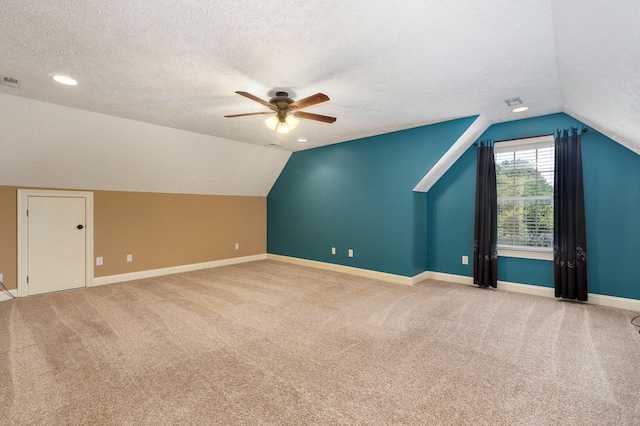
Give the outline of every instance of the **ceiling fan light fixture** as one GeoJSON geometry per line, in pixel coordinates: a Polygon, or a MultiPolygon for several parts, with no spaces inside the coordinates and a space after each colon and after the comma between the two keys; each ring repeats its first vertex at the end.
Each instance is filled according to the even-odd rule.
{"type": "Polygon", "coordinates": [[[295,116],[289,115],[288,115],[285,120],[290,130],[292,130],[296,128],[298,126],[299,120],[294,117],[295,116]]]}
{"type": "Polygon", "coordinates": [[[277,128],[277,132],[280,134],[285,134],[289,133],[290,129],[288,125],[285,123],[280,122],[277,128]]]}
{"type": "Polygon", "coordinates": [[[265,123],[270,130],[275,131],[279,134],[286,134],[290,131],[294,129],[298,126],[299,120],[289,114],[284,121],[280,121],[280,117],[274,115],[265,120],[265,123]]]}
{"type": "Polygon", "coordinates": [[[278,118],[274,115],[265,120],[265,123],[270,130],[275,131],[278,126],[279,122],[278,118]]]}

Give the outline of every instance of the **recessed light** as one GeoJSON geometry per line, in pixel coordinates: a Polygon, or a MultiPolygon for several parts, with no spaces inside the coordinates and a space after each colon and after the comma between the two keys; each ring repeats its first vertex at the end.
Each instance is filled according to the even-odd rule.
{"type": "Polygon", "coordinates": [[[305,138],[299,138],[298,137],[297,142],[299,142],[303,143],[309,141],[305,138]]]}
{"type": "Polygon", "coordinates": [[[521,107],[519,107],[512,110],[512,112],[517,113],[527,111],[529,108],[525,106],[521,107]]]}
{"type": "Polygon", "coordinates": [[[59,75],[57,75],[53,77],[54,80],[62,84],[69,85],[77,85],[78,83],[76,80],[67,76],[59,75]]]}

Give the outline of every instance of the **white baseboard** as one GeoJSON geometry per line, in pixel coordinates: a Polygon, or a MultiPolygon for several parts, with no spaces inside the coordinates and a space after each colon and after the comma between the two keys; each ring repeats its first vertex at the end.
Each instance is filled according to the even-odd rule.
{"type": "MultiPolygon", "coordinates": [[[[604,306],[635,311],[640,312],[640,300],[588,293],[588,304],[604,306]]],[[[551,298],[555,298],[555,291],[553,288],[517,283],[502,281],[498,281],[497,286],[497,290],[502,290],[520,293],[551,298]]],[[[473,278],[471,277],[428,271],[420,275],[426,277],[422,279],[431,279],[457,283],[474,286],[473,278]]]]}
{"type": "Polygon", "coordinates": [[[596,305],[606,306],[629,310],[640,312],[640,300],[625,298],[603,295],[589,293],[588,295],[589,303],[596,305]]]}
{"type": "Polygon", "coordinates": [[[259,260],[263,260],[267,258],[267,254],[265,254],[218,260],[194,264],[183,265],[171,267],[121,274],[94,278],[92,286],[97,286],[154,277],[192,271],[236,264],[250,262],[259,260]]]}
{"type": "Polygon", "coordinates": [[[451,274],[430,271],[426,271],[426,272],[420,275],[425,275],[423,279],[429,279],[450,282],[468,285],[474,285],[472,277],[463,276],[451,274]]]}
{"type": "MultiPolygon", "coordinates": [[[[346,266],[286,256],[267,254],[267,259],[306,266],[365,277],[405,285],[413,285],[428,279],[444,281],[472,286],[475,285],[472,277],[431,271],[425,271],[413,277],[409,277],[346,266]]],[[[588,303],[591,304],[635,311],[640,312],[640,300],[588,293],[588,303]]],[[[496,289],[550,298],[555,298],[555,292],[553,288],[533,285],[502,281],[498,281],[496,289]]]]}
{"type": "MultiPolygon", "coordinates": [[[[413,285],[428,279],[444,281],[473,286],[473,277],[430,271],[426,271],[412,277],[397,275],[359,268],[273,254],[260,254],[251,256],[240,257],[200,263],[101,277],[94,278],[92,286],[96,286],[179,273],[230,265],[267,259],[343,273],[404,285],[413,285]]],[[[589,293],[587,303],[592,304],[640,312],[640,300],[589,293]]],[[[553,288],[517,283],[498,281],[498,290],[515,292],[551,298],[555,297],[553,288]]],[[[0,294],[0,301],[10,300],[12,298],[3,291],[0,294]]],[[[17,290],[10,290],[11,294],[17,297],[17,290]]]]}
{"type": "Polygon", "coordinates": [[[430,278],[432,273],[434,272],[429,271],[425,271],[421,273],[412,277],[411,278],[411,285],[413,285],[430,278]]]}
{"type": "Polygon", "coordinates": [[[267,259],[316,268],[359,276],[398,284],[409,285],[413,284],[411,277],[404,276],[358,268],[335,264],[299,258],[272,254],[267,254],[267,259]]]}
{"type": "MultiPolygon", "coordinates": [[[[0,302],[12,299],[12,297],[8,295],[4,289],[1,289],[0,294],[0,302]]],[[[13,298],[17,297],[17,290],[13,289],[9,290],[9,292],[15,297],[13,298]]]]}

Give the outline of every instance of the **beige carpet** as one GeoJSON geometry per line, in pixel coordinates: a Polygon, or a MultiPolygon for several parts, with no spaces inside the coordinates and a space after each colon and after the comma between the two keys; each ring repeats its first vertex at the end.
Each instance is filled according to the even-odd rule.
{"type": "Polygon", "coordinates": [[[0,303],[0,424],[300,424],[603,425],[640,424],[640,335],[630,323],[632,312],[432,281],[409,287],[270,261],[252,263],[14,300],[0,303]]]}

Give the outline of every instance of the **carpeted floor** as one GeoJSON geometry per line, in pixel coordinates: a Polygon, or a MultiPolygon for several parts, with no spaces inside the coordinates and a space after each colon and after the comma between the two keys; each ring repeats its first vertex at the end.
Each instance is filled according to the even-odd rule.
{"type": "Polygon", "coordinates": [[[566,425],[639,425],[640,417],[640,335],[630,323],[632,312],[429,280],[410,287],[271,261],[258,262],[0,302],[0,424],[215,424],[236,425],[284,424],[566,425]]]}

